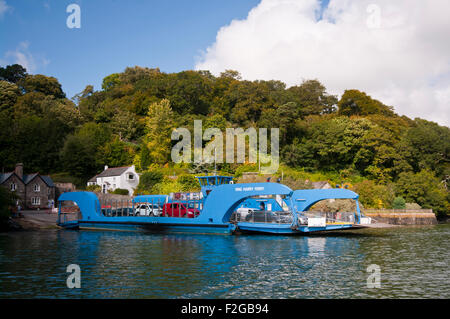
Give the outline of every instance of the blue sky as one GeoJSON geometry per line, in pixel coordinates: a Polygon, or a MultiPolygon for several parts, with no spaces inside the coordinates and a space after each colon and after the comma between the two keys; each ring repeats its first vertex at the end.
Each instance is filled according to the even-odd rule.
{"type": "Polygon", "coordinates": [[[420,117],[449,126],[450,80],[449,43],[450,29],[447,13],[450,9],[449,0],[433,0],[433,4],[420,0],[397,1],[380,0],[158,0],[0,0],[0,66],[16,63],[27,64],[29,73],[53,76],[57,78],[69,98],[80,92],[89,84],[100,90],[103,77],[124,70],[127,66],[158,67],[164,72],[176,72],[192,69],[208,69],[215,75],[226,69],[238,70],[245,80],[280,80],[289,85],[299,85],[303,79],[319,79],[330,93],[340,96],[347,89],[359,89],[388,105],[392,105],[399,114],[411,117],[420,117]],[[69,15],[65,10],[72,2],[81,6],[81,29],[69,29],[65,23],[69,15]],[[314,10],[321,1],[322,13],[314,10]]]}
{"type": "Polygon", "coordinates": [[[102,79],[109,74],[122,71],[128,66],[158,67],[165,72],[177,72],[193,68],[202,51],[214,42],[218,30],[235,19],[244,19],[250,10],[258,4],[259,0],[196,0],[192,1],[180,0],[149,1],[135,0],[122,1],[114,0],[68,1],[58,0],[0,0],[0,65],[16,63],[20,58],[25,59],[30,63],[30,73],[39,73],[56,77],[60,82],[69,98],[83,90],[86,85],[91,84],[100,89],[102,79]],[[81,9],[81,29],[69,29],[66,25],[66,20],[69,15],[65,10],[70,3],[77,3],[81,9]]]}

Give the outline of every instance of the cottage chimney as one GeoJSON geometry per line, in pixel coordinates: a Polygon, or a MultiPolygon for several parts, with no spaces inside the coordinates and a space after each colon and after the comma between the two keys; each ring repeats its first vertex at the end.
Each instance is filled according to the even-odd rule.
{"type": "Polygon", "coordinates": [[[21,180],[23,179],[23,163],[17,163],[15,169],[15,174],[18,175],[21,180]]]}
{"type": "Polygon", "coordinates": [[[104,168],[104,170],[107,170],[108,169],[108,165],[105,165],[104,168]]]}

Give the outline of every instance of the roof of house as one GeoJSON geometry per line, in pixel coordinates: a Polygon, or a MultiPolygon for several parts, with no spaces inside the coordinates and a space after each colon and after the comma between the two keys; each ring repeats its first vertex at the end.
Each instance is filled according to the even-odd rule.
{"type": "Polygon", "coordinates": [[[14,172],[11,172],[7,173],[0,173],[0,184],[7,180],[13,173],[14,172]]]}
{"type": "MultiPolygon", "coordinates": [[[[40,173],[34,173],[32,174],[27,174],[23,175],[22,180],[24,184],[28,184],[31,181],[37,176],[40,176],[43,181],[50,187],[54,187],[54,184],[50,176],[40,175],[38,174],[40,173]]],[[[0,184],[4,182],[15,173],[13,172],[9,172],[7,173],[0,173],[0,184]]]]}
{"type": "Polygon", "coordinates": [[[104,177],[119,176],[123,173],[128,169],[131,167],[129,166],[124,166],[126,167],[121,167],[109,168],[105,170],[96,176],[96,178],[99,177],[104,177]]]}
{"type": "Polygon", "coordinates": [[[96,182],[96,179],[98,175],[96,175],[94,176],[87,181],[89,182],[96,182]]]}
{"type": "Polygon", "coordinates": [[[55,186],[50,176],[45,175],[41,175],[41,177],[44,181],[49,187],[53,187],[55,186]]]}

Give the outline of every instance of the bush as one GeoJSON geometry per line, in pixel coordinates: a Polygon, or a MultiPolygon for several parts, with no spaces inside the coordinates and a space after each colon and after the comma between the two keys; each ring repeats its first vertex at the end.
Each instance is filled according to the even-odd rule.
{"type": "Polygon", "coordinates": [[[101,190],[101,186],[99,185],[88,185],[86,188],[87,191],[96,192],[100,192],[101,190]]]}
{"type": "Polygon", "coordinates": [[[129,191],[126,189],[116,188],[118,189],[116,189],[113,191],[108,192],[112,194],[125,195],[129,195],[129,191]]]}
{"type": "Polygon", "coordinates": [[[142,173],[142,174],[139,179],[139,184],[136,190],[140,193],[144,192],[149,193],[151,193],[154,186],[159,183],[162,182],[164,176],[162,172],[158,170],[152,170],[142,173]]]}
{"type": "Polygon", "coordinates": [[[419,173],[405,172],[399,174],[399,178],[396,184],[396,193],[406,199],[406,201],[418,203],[423,208],[427,209],[431,208],[439,218],[446,215],[450,206],[447,196],[447,192],[439,179],[429,170],[423,170],[419,173]]]}
{"type": "Polygon", "coordinates": [[[373,208],[377,209],[384,208],[390,208],[394,198],[394,192],[390,186],[376,184],[376,183],[370,180],[366,180],[360,183],[356,183],[354,186],[354,191],[359,194],[359,199],[362,204],[367,208],[373,208]]]}
{"type": "Polygon", "coordinates": [[[406,207],[406,202],[404,198],[400,197],[396,197],[394,200],[392,205],[393,209],[405,209],[406,207]]]}
{"type": "Polygon", "coordinates": [[[17,196],[4,187],[0,186],[0,228],[4,228],[12,214],[12,209],[15,205],[15,201],[17,198],[17,196]]]}
{"type": "Polygon", "coordinates": [[[191,175],[190,175],[185,174],[178,177],[177,182],[180,184],[182,191],[199,191],[200,189],[199,183],[195,177],[191,175]]]}
{"type": "Polygon", "coordinates": [[[418,210],[422,208],[419,204],[415,203],[406,203],[405,205],[406,209],[411,210],[418,210]]]}

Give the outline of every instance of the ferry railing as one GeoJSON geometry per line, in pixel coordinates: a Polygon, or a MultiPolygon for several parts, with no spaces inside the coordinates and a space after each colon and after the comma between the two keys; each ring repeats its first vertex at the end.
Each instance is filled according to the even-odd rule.
{"type": "Polygon", "coordinates": [[[278,224],[291,224],[293,220],[293,214],[289,211],[279,211],[257,210],[253,211],[245,214],[245,215],[237,211],[233,212],[230,218],[230,222],[245,222],[255,223],[278,224]]]}
{"type": "Polygon", "coordinates": [[[170,211],[165,211],[164,208],[165,201],[158,199],[153,199],[150,201],[136,203],[131,200],[103,199],[100,202],[102,215],[107,217],[130,216],[137,216],[141,217],[144,216],[167,217],[179,217],[188,218],[197,217],[201,211],[202,207],[202,199],[177,200],[169,203],[172,205],[170,211]]]}
{"type": "Polygon", "coordinates": [[[327,223],[355,223],[357,218],[356,217],[356,213],[354,212],[331,212],[311,211],[307,211],[303,212],[300,212],[300,216],[308,218],[309,217],[317,217],[321,218],[325,217],[327,223]]]}

